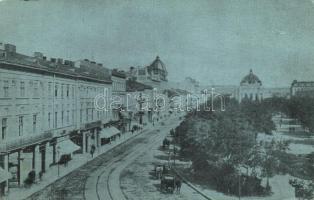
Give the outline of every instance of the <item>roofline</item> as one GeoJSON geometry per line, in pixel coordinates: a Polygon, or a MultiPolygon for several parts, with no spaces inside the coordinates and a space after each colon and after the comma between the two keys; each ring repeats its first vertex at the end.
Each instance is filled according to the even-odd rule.
{"type": "Polygon", "coordinates": [[[114,70],[112,70],[111,75],[116,77],[123,78],[125,79],[127,76],[125,74],[118,72],[114,70]]]}
{"type": "Polygon", "coordinates": [[[64,73],[56,71],[54,71],[46,70],[50,68],[38,68],[31,65],[15,63],[4,60],[0,60],[0,68],[5,68],[10,70],[14,70],[14,69],[6,67],[5,67],[2,65],[1,64],[11,65],[19,67],[25,69],[29,70],[33,70],[36,73],[41,72],[49,74],[58,75],[67,77],[71,77],[75,79],[92,80],[90,81],[96,82],[110,84],[112,83],[111,79],[110,81],[102,79],[98,79],[82,75],[82,74],[75,72],[74,73],[78,75],[76,75],[68,73],[64,73]]]}

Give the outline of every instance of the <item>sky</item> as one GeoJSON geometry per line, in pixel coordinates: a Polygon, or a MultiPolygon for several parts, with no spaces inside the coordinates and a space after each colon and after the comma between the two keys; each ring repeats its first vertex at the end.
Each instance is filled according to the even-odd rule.
{"type": "Polygon", "coordinates": [[[262,80],[264,87],[289,87],[293,80],[314,80],[314,0],[160,0],[29,0],[0,0],[0,42],[16,44],[18,52],[31,55],[36,51],[42,52],[48,57],[58,57],[66,59],[77,60],[86,58],[101,62],[108,68],[122,68],[126,69],[131,66],[145,66],[151,63],[158,54],[165,64],[169,73],[168,80],[173,81],[181,81],[187,76],[193,77],[203,84],[228,85],[238,85],[243,77],[248,74],[250,69],[262,80]]]}

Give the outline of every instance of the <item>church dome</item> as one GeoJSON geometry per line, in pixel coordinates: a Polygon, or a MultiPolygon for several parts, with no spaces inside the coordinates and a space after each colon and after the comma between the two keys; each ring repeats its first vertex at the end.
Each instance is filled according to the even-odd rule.
{"type": "Polygon", "coordinates": [[[253,84],[257,84],[262,85],[262,83],[258,77],[254,74],[253,75],[252,69],[251,69],[249,74],[245,76],[242,80],[240,84],[242,85],[245,84],[251,84],[249,85],[253,84]]]}
{"type": "Polygon", "coordinates": [[[157,69],[163,71],[167,74],[167,71],[164,63],[160,60],[159,56],[156,57],[156,58],[149,67],[151,70],[157,69]]]}

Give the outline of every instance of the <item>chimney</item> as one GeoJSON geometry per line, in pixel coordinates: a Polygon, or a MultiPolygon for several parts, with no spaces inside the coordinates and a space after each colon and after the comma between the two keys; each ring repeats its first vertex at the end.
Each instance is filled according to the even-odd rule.
{"type": "Polygon", "coordinates": [[[42,60],[44,56],[43,57],[43,53],[39,52],[34,52],[34,57],[37,59],[41,59],[42,60]]]}
{"type": "Polygon", "coordinates": [[[49,60],[53,63],[56,63],[56,58],[52,58],[49,60]]]}

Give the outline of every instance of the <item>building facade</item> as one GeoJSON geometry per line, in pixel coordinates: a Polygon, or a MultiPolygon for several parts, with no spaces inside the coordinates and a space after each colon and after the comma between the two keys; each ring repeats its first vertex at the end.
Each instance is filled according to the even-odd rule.
{"type": "Polygon", "coordinates": [[[0,51],[0,145],[0,172],[9,174],[6,180],[1,180],[1,192],[6,192],[9,187],[18,187],[22,185],[32,170],[38,178],[52,166],[59,163],[65,155],[71,156],[75,152],[83,153],[90,152],[92,147],[100,147],[100,131],[112,119],[112,113],[110,109],[101,111],[94,109],[94,97],[106,89],[108,103],[111,97],[112,83],[108,69],[103,68],[101,64],[86,60],[76,63],[65,60],[53,58],[49,60],[40,53],[35,53],[33,57],[28,56],[17,53],[14,45],[5,44],[1,46],[0,51]]]}
{"type": "Polygon", "coordinates": [[[290,90],[291,97],[294,96],[309,96],[314,97],[314,81],[300,81],[294,80],[291,85],[290,90]]]}
{"type": "Polygon", "coordinates": [[[120,110],[124,108],[125,107],[126,97],[126,76],[123,72],[119,72],[119,71],[114,69],[114,70],[111,71],[112,77],[111,75],[112,83],[112,92],[113,100],[116,102],[114,111],[113,112],[113,119],[115,120],[119,120],[119,116],[120,110]]]}
{"type": "Polygon", "coordinates": [[[128,131],[130,130],[131,124],[130,126],[131,120],[130,113],[128,113],[126,108],[127,104],[127,95],[126,76],[125,72],[121,71],[116,70],[118,69],[114,69],[111,71],[112,89],[112,102],[114,102],[114,105],[112,105],[113,120],[118,121],[118,125],[119,129],[123,132],[128,131]]]}
{"type": "Polygon", "coordinates": [[[251,69],[248,75],[247,75],[241,80],[239,89],[238,98],[240,102],[244,100],[244,99],[258,101],[262,100],[264,98],[263,95],[262,83],[260,79],[254,74],[253,73],[252,69],[251,69]]]}
{"type": "Polygon", "coordinates": [[[126,84],[127,88],[126,89],[127,93],[126,110],[129,114],[133,121],[137,122],[140,124],[145,124],[149,122],[152,122],[152,117],[154,112],[153,109],[153,99],[154,99],[153,95],[154,91],[152,87],[148,85],[143,84],[133,80],[127,80],[126,84]]]}
{"type": "Polygon", "coordinates": [[[157,56],[155,60],[149,65],[144,67],[135,67],[137,68],[132,67],[130,68],[129,77],[129,78],[133,79],[132,78],[138,82],[151,86],[154,88],[160,88],[158,89],[166,88],[168,80],[167,79],[168,73],[165,65],[161,60],[159,56],[157,56]]]}

